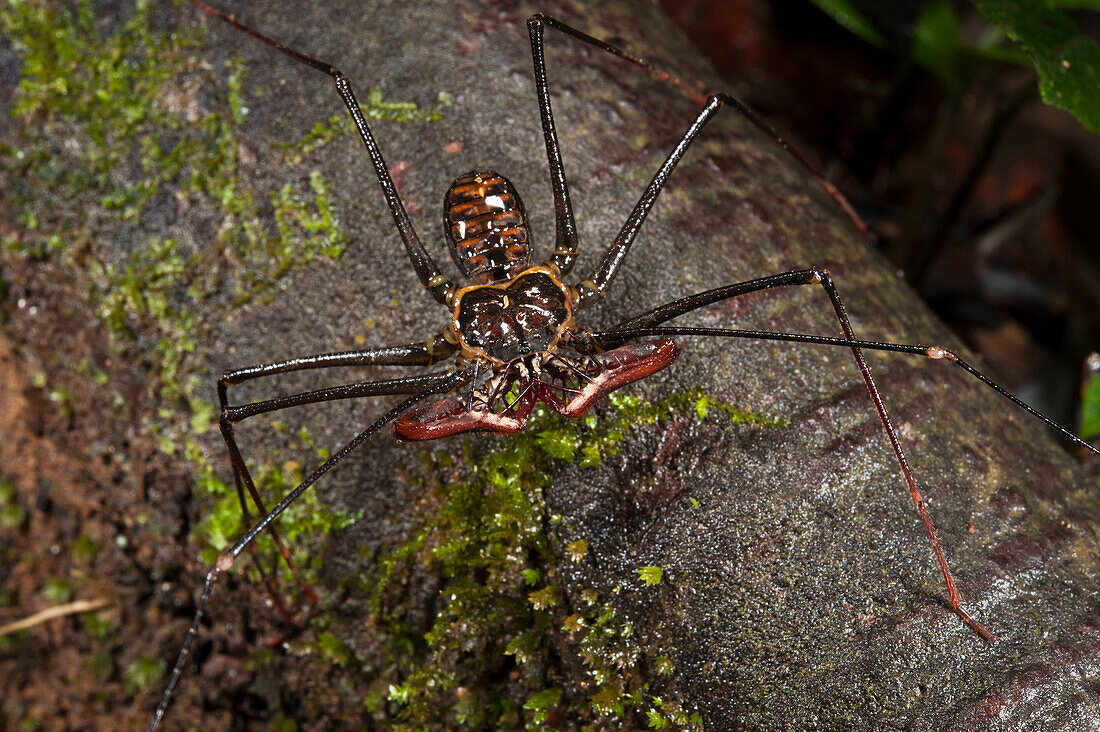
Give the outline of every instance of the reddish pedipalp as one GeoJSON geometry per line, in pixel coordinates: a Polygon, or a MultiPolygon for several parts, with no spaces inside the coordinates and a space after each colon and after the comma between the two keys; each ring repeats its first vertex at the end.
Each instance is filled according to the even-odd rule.
{"type": "Polygon", "coordinates": [[[679,356],[680,348],[672,338],[662,340],[630,344],[594,356],[590,361],[588,374],[561,354],[555,356],[578,373],[585,374],[586,382],[578,389],[564,389],[574,395],[567,402],[554,392],[564,390],[561,386],[541,380],[542,371],[534,370],[525,362],[518,360],[509,369],[518,371],[522,369],[530,375],[514,381],[519,394],[514,402],[501,411],[493,411],[495,392],[490,390],[478,399],[460,395],[441,399],[405,415],[393,423],[393,434],[399,439],[406,441],[421,441],[472,431],[487,431],[513,435],[525,426],[536,402],[541,401],[558,414],[568,417],[582,417],[594,403],[611,391],[648,376],[672,363],[679,356]],[[484,408],[471,408],[471,404],[484,404],[484,408]]]}

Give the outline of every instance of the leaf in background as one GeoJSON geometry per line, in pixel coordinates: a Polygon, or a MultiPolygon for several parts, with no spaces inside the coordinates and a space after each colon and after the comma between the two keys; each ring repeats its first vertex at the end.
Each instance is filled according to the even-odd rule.
{"type": "Polygon", "coordinates": [[[839,24],[857,36],[874,46],[882,48],[886,46],[886,39],[877,27],[862,12],[852,0],[812,0],[820,9],[829,15],[839,24]]]}
{"type": "Polygon", "coordinates": [[[916,35],[913,47],[914,58],[917,62],[931,71],[945,84],[949,87],[956,85],[958,73],[958,58],[960,50],[958,21],[949,0],[934,0],[923,4],[916,28],[916,35]]]}
{"type": "Polygon", "coordinates": [[[1082,390],[1082,411],[1080,433],[1081,438],[1087,440],[1100,435],[1100,373],[1093,372],[1087,377],[1082,390]]]}
{"type": "Polygon", "coordinates": [[[1100,44],[1078,32],[1071,19],[1048,0],[974,0],[978,9],[989,21],[1003,28],[1010,38],[1019,41],[1032,58],[1039,74],[1042,98],[1047,103],[1070,111],[1091,132],[1100,132],[1100,44]]]}
{"type": "MultiPolygon", "coordinates": [[[[964,45],[960,33],[959,19],[951,0],[930,0],[922,3],[907,34],[911,35],[911,43],[899,45],[902,39],[888,40],[890,34],[879,26],[873,18],[865,14],[854,0],[811,0],[823,11],[848,30],[872,46],[888,50],[896,55],[910,55],[918,64],[932,72],[948,89],[952,95],[959,95],[971,82],[979,61],[1024,65],[1030,62],[1029,57],[1015,46],[1007,44],[1004,31],[994,25],[973,45],[964,45]]],[[[1100,0],[1079,0],[1083,2],[1100,2],[1100,0]]]]}

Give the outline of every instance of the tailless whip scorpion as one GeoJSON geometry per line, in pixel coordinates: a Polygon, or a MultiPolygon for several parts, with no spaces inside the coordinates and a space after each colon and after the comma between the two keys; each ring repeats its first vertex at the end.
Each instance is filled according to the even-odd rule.
{"type": "Polygon", "coordinates": [[[724,108],[735,110],[770,137],[812,175],[862,232],[865,225],[834,186],[754,112],[732,96],[720,92],[706,97],[647,61],[551,17],[537,14],[527,20],[538,102],[554,204],[556,237],[550,256],[532,265],[532,238],[523,201],[509,179],[485,167],[458,175],[444,196],[444,228],[452,259],[466,281],[457,284],[443,275],[417,233],[347,77],[333,65],[286,45],[199,0],[190,0],[196,7],[290,58],[329,76],[355,125],[419,283],[448,312],[439,331],[423,342],[305,356],[230,370],[219,379],[220,424],[247,519],[246,492],[261,513],[245,534],[222,553],[207,573],[194,616],[150,728],[156,731],[169,708],[217,580],[261,533],[270,532],[285,558],[287,554],[273,524],[288,506],[365,441],[388,424],[399,441],[423,441],[474,431],[514,434],[525,427],[537,403],[564,417],[579,417],[610,392],[671,366],[682,350],[676,338],[692,337],[767,340],[840,347],[851,353],[925,529],[955,614],[976,634],[992,644],[996,636],[968,612],[957,589],[920,488],[864,356],[865,349],[915,355],[953,364],[1086,450],[1100,451],[1015,397],[955,353],[942,347],[858,340],[833,279],[825,268],[812,266],[726,285],[670,301],[604,330],[590,331],[582,325],[582,312],[600,301],[607,293],[651,209],[681,159],[710,121],[724,108]],[[567,281],[577,256],[579,239],[555,124],[544,56],[544,34],[548,29],[612,55],[687,93],[698,102],[698,112],[650,181],[596,267],[576,281],[567,281]],[[408,396],[329,456],[272,508],[266,508],[235,439],[234,426],[252,417],[306,404],[389,395],[408,396]],[[824,290],[843,336],[665,325],[681,315],[751,293],[807,285],[824,290]],[[426,367],[448,360],[453,364],[444,371],[330,387],[241,405],[230,403],[229,389],[246,381],[294,371],[368,365],[426,367]]]}

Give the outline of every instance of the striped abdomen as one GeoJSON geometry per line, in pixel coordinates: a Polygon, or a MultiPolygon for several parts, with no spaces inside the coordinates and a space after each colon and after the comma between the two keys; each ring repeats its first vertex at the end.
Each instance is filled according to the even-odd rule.
{"type": "Polygon", "coordinates": [[[453,259],[461,271],[475,283],[485,284],[509,279],[529,266],[530,256],[530,236],[523,203],[513,185],[505,178],[490,170],[474,170],[456,179],[447,192],[444,203],[444,223],[453,259]]]}

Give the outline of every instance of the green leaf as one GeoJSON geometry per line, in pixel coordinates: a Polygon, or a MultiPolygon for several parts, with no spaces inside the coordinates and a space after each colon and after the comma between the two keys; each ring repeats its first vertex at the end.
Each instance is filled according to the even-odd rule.
{"type": "Polygon", "coordinates": [[[1064,11],[1049,0],[974,0],[978,9],[989,21],[1001,27],[1010,38],[1019,42],[1032,58],[1038,72],[1041,95],[1046,103],[1068,110],[1090,131],[1100,132],[1100,44],[1079,32],[1070,18],[1064,11]]]}
{"type": "Polygon", "coordinates": [[[616,711],[619,705],[623,693],[620,682],[613,682],[601,687],[591,698],[591,704],[596,711],[604,714],[616,711]]]}
{"type": "Polygon", "coordinates": [[[388,699],[402,705],[408,704],[412,700],[416,693],[415,688],[408,684],[391,685],[388,687],[388,699]]]}
{"type": "Polygon", "coordinates": [[[535,591],[528,594],[528,600],[532,607],[537,610],[544,610],[557,605],[560,599],[559,588],[555,585],[551,585],[539,590],[535,591]]]}
{"type": "Polygon", "coordinates": [[[934,0],[923,5],[917,24],[913,52],[916,62],[927,68],[949,86],[956,81],[958,74],[958,59],[960,50],[958,22],[951,4],[946,0],[934,0]]]}
{"type": "Polygon", "coordinates": [[[648,723],[648,727],[654,729],[662,729],[668,726],[668,720],[663,717],[656,709],[651,709],[646,713],[649,719],[648,723]]]}
{"type": "Polygon", "coordinates": [[[816,5],[832,17],[839,24],[854,34],[876,47],[882,47],[886,45],[886,40],[878,29],[860,10],[857,4],[851,0],[812,0],[816,5]]]}
{"type": "Polygon", "coordinates": [[[654,661],[654,669],[659,675],[666,676],[671,676],[674,672],[675,668],[672,662],[665,656],[658,656],[654,661]]]}
{"type": "Polygon", "coordinates": [[[695,410],[696,414],[700,420],[705,420],[709,410],[709,401],[707,397],[703,396],[696,400],[695,405],[695,410]]]}
{"type": "Polygon", "coordinates": [[[1086,380],[1082,392],[1082,417],[1080,431],[1081,438],[1087,440],[1100,435],[1100,373],[1091,373],[1086,380]]]}

